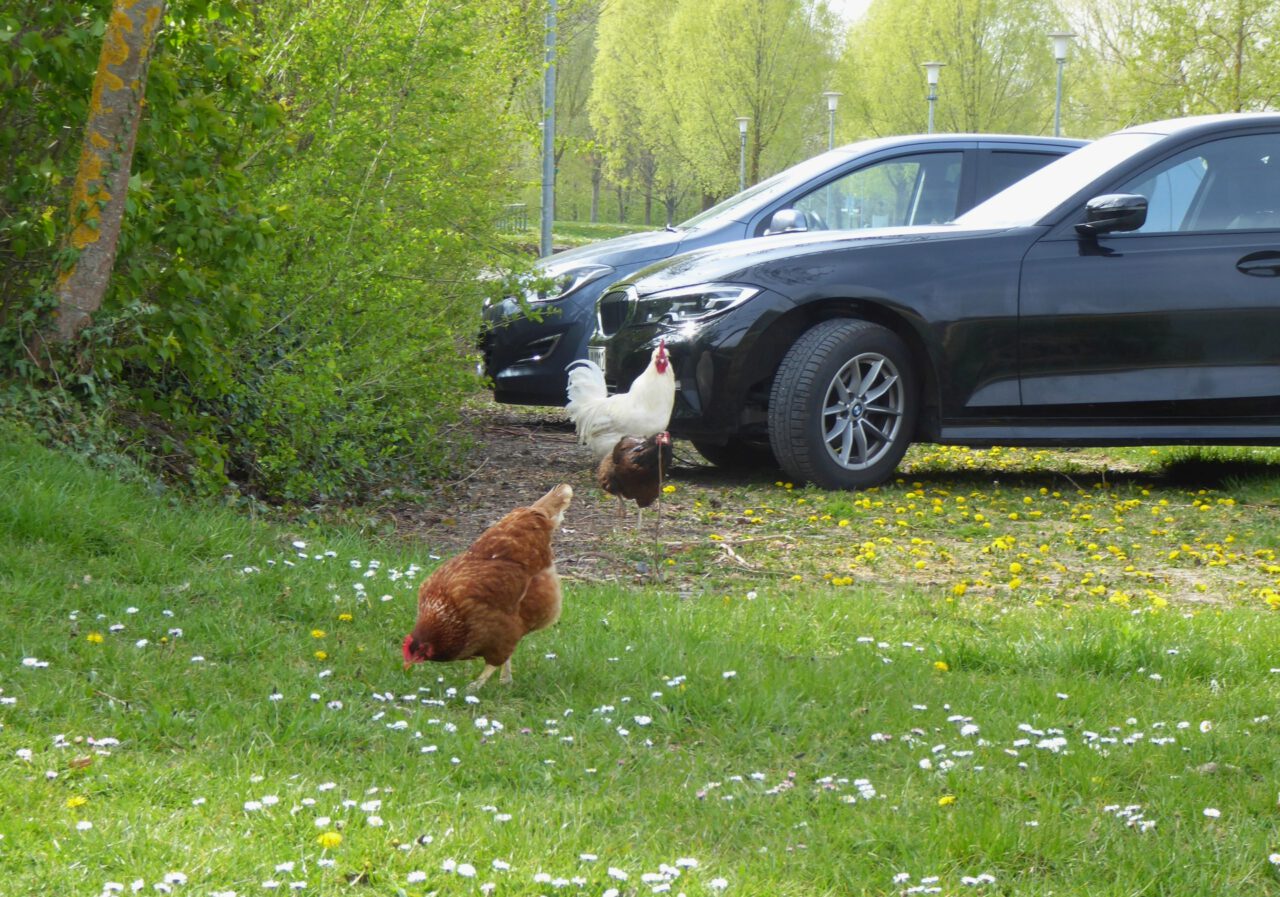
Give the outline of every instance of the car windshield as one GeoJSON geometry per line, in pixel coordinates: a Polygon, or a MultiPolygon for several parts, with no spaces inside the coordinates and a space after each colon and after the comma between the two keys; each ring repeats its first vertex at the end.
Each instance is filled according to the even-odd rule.
{"type": "Polygon", "coordinates": [[[791,167],[732,196],[678,225],[679,229],[695,229],[722,216],[731,220],[748,217],[754,210],[767,201],[792,189],[797,185],[809,181],[852,157],[847,150],[832,150],[791,167]]]}
{"type": "Polygon", "coordinates": [[[982,228],[998,228],[1028,226],[1037,223],[1059,205],[1110,169],[1163,137],[1159,133],[1122,132],[1110,135],[1076,150],[1029,175],[957,218],[954,223],[959,226],[982,228]]]}

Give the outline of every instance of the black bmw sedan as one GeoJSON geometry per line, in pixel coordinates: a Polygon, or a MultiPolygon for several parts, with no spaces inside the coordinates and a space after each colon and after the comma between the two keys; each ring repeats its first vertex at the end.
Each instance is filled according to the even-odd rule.
{"type": "Polygon", "coordinates": [[[1162,121],[1121,130],[1048,165],[945,226],[815,234],[741,242],[671,258],[612,288],[598,303],[598,326],[588,351],[621,389],[642,369],[657,339],[665,338],[679,382],[671,432],[691,438],[701,453],[722,466],[776,461],[791,477],[829,488],[865,488],[889,478],[911,441],[967,445],[1280,444],[1280,114],[1237,114],[1162,121]]]}
{"type": "Polygon", "coordinates": [[[609,285],[661,259],[692,250],[753,237],[821,230],[940,223],[951,219],[1029,173],[1084,144],[1084,140],[1012,135],[934,134],[877,138],[840,147],[798,164],[731,197],[677,226],[619,237],[545,257],[537,262],[537,274],[551,282],[550,288],[487,304],[480,341],[484,372],[491,380],[496,401],[517,404],[565,405],[567,364],[586,357],[587,342],[594,328],[596,302],[609,285]],[[886,202],[890,184],[903,201],[886,202]]]}

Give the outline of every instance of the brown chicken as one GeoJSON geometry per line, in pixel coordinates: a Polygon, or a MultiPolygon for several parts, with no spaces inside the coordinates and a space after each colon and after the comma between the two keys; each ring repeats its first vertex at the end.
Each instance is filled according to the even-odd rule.
{"type": "Polygon", "coordinates": [[[433,572],[419,588],[417,623],[402,645],[405,668],[422,661],[445,662],[481,657],[486,665],[478,678],[469,684],[468,691],[476,691],[501,667],[503,684],[512,681],[511,657],[519,641],[530,632],[550,626],[559,619],[562,597],[559,577],[555,569],[551,544],[552,535],[561,523],[574,491],[569,485],[561,483],[529,507],[516,508],[482,534],[465,552],[450,559],[433,572]]]}
{"type": "Polygon", "coordinates": [[[646,438],[625,436],[618,440],[610,453],[601,461],[597,471],[598,483],[604,491],[618,498],[620,513],[624,499],[634,500],[640,509],[650,506],[658,498],[663,479],[672,464],[673,456],[670,434],[664,431],[646,438]]]}

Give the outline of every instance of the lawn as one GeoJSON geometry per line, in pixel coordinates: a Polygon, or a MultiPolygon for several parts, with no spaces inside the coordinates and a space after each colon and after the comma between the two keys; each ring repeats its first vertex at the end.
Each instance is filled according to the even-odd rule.
{"type": "Polygon", "coordinates": [[[0,441],[0,596],[9,611],[0,634],[0,867],[5,893],[537,895],[1279,894],[1280,618],[1268,600],[1278,527],[1266,478],[1210,487],[1177,483],[1132,454],[1120,479],[1085,458],[1069,491],[1028,452],[1007,470],[988,454],[914,455],[901,482],[867,494],[823,493],[767,483],[695,499],[677,482],[670,512],[704,521],[706,539],[668,550],[661,581],[642,586],[568,582],[562,623],[528,638],[515,655],[515,684],[463,696],[471,665],[400,667],[398,644],[413,620],[415,586],[439,554],[433,544],[372,543],[334,529],[273,526],[124,484],[8,433],[0,441]]]}

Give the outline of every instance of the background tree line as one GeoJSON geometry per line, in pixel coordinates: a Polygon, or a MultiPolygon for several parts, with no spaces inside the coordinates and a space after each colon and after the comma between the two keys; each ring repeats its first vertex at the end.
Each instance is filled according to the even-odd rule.
{"type": "MultiPolygon", "coordinates": [[[[488,273],[510,267],[522,249],[498,233],[504,205],[537,193],[544,0],[372,0],[190,0],[165,6],[154,33],[126,176],[122,219],[106,292],[74,339],[52,341],[60,298],[111,191],[74,195],[104,36],[110,38],[111,0],[6,0],[0,17],[0,404],[50,434],[100,456],[146,458],[200,488],[295,502],[360,496],[389,482],[436,477],[448,468],[461,401],[476,383],[471,352],[488,273]]],[[[1273,108],[1280,85],[1280,57],[1270,51],[1280,28],[1280,10],[1262,0],[877,0],[861,20],[845,27],[821,0],[561,0],[557,153],[559,217],[658,224],[679,220],[738,189],[738,116],[749,117],[747,180],[752,183],[826,148],[825,89],[842,90],[836,140],[923,131],[927,112],[920,61],[945,61],[936,129],[1046,133],[1052,129],[1054,71],[1045,22],[1078,32],[1066,72],[1065,133],[1090,137],[1129,123],[1183,114],[1273,108]]]]}

